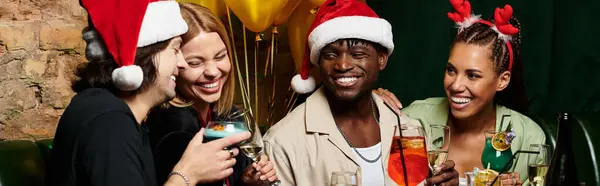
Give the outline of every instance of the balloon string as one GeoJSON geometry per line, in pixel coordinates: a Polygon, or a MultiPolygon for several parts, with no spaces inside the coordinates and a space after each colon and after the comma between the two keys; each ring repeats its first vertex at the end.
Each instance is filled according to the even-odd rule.
{"type": "MultiPolygon", "coordinates": [[[[292,93],[289,99],[289,100],[286,105],[284,116],[285,114],[286,113],[290,113],[293,108],[293,104],[295,104],[297,97],[297,96],[295,91],[292,91],[292,93]]],[[[291,85],[290,88],[289,87],[288,92],[290,91],[291,85]]]]}
{"type": "Polygon", "coordinates": [[[244,45],[243,43],[244,48],[245,64],[246,80],[246,84],[248,88],[248,101],[251,112],[251,115],[254,116],[255,120],[257,118],[255,114],[257,113],[255,111],[253,114],[251,107],[252,107],[250,99],[251,99],[250,94],[250,80],[249,82],[250,77],[248,64],[248,60],[247,45],[246,28],[244,24],[243,29],[243,37],[244,45]]]}
{"type": "MultiPolygon", "coordinates": [[[[269,72],[268,70],[270,58],[267,57],[266,61],[265,62],[265,67],[264,71],[265,77],[269,72]]],[[[270,56],[271,52],[271,47],[269,47],[267,51],[267,56],[270,56]]]]}
{"type": "Polygon", "coordinates": [[[283,103],[284,103],[284,108],[282,109],[283,113],[282,111],[282,116],[280,117],[284,117],[288,107],[288,103],[290,99],[291,101],[291,96],[290,92],[291,90],[291,86],[288,86],[288,90],[286,92],[286,96],[283,103]]]}
{"type": "Polygon", "coordinates": [[[271,52],[272,50],[271,57],[271,69],[270,69],[273,76],[274,70],[273,72],[274,66],[274,54],[277,54],[276,43],[277,43],[277,39],[276,35],[280,34],[278,32],[278,31],[277,27],[274,27],[272,32],[271,45],[271,52]]]}
{"type": "MultiPolygon", "coordinates": [[[[268,79],[266,78],[269,74],[269,72],[268,70],[270,58],[268,57],[266,57],[265,64],[264,75],[264,77],[265,75],[264,80],[268,79]]],[[[271,99],[270,95],[268,95],[268,103],[267,108],[268,110],[266,111],[270,112],[270,105],[269,107],[271,99]]],[[[268,47],[267,50],[267,56],[270,56],[270,55],[272,51],[271,52],[271,47],[268,47]]],[[[271,87],[267,87],[268,90],[271,87]]],[[[268,121],[268,116],[267,119],[267,124],[269,120],[268,121]]]]}
{"type": "Polygon", "coordinates": [[[236,46],[235,39],[233,31],[233,26],[232,24],[230,12],[228,6],[226,6],[229,28],[231,40],[231,49],[233,52],[234,59],[237,72],[238,80],[240,85],[240,89],[242,93],[242,101],[245,109],[249,109],[249,103],[248,99],[249,99],[247,87],[244,83],[242,75],[240,68],[237,52],[237,48],[236,46]]]}
{"type": "MultiPolygon", "coordinates": [[[[264,74],[265,78],[264,80],[268,79],[266,78],[269,74],[269,72],[268,70],[270,58],[268,57],[266,57],[265,64],[264,74]]],[[[271,97],[269,93],[267,100],[268,98],[267,108],[267,112],[271,112],[271,106],[270,108],[271,102],[271,97]]],[[[271,49],[271,47],[268,47],[267,50],[267,56],[270,56],[272,52],[271,49]]],[[[269,121],[269,117],[267,117],[267,123],[266,121],[267,125],[270,120],[269,121]]],[[[273,87],[266,87],[268,89],[273,87]]]]}
{"type": "Polygon", "coordinates": [[[258,101],[258,58],[259,42],[262,40],[260,36],[260,33],[256,33],[255,41],[254,56],[254,80],[255,90],[254,88],[255,95],[254,93],[255,99],[256,118],[255,122],[260,122],[259,108],[258,101]]]}
{"type": "MultiPolygon", "coordinates": [[[[298,96],[297,94],[293,99],[293,103],[291,104],[289,109],[287,113],[290,113],[294,107],[293,107],[295,104],[297,100],[298,96]]],[[[292,93],[295,94],[295,93],[296,92],[292,93]]]]}
{"type": "Polygon", "coordinates": [[[289,94],[291,89],[291,85],[288,89],[288,93],[285,100],[285,107],[283,116],[285,116],[285,113],[286,115],[288,108],[289,110],[289,106],[293,100],[293,97],[295,92],[291,91],[291,94],[289,94]]]}
{"type": "MultiPolygon", "coordinates": [[[[273,113],[274,111],[275,102],[276,88],[276,80],[277,80],[276,76],[273,76],[273,84],[272,89],[271,100],[269,102],[270,105],[269,106],[270,112],[273,113]]],[[[273,115],[271,113],[269,119],[270,120],[271,120],[273,115]]]]}
{"type": "MultiPolygon", "coordinates": [[[[277,51],[276,47],[277,39],[276,34],[277,36],[278,32],[277,27],[274,27],[272,33],[270,52],[271,52],[271,64],[270,73],[273,78],[273,82],[271,87],[272,89],[271,99],[269,101],[270,105],[269,106],[269,112],[271,112],[270,116],[268,117],[269,121],[272,121],[272,116],[273,116],[272,112],[275,105],[275,97],[277,88],[276,87],[276,76],[274,70],[274,61],[275,55],[277,51]]],[[[272,122],[271,125],[272,127],[272,122]]]]}

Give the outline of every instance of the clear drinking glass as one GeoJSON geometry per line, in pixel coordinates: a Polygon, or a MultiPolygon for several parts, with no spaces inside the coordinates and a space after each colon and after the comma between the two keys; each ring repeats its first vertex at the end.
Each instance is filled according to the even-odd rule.
{"type": "MultiPolygon", "coordinates": [[[[206,141],[210,141],[222,138],[243,132],[248,132],[249,130],[248,125],[242,120],[240,121],[227,119],[224,121],[209,121],[205,127],[204,138],[206,141]]],[[[226,177],[223,181],[224,186],[226,182],[226,177]]],[[[241,142],[237,145],[243,144],[245,142],[241,142]]]]}
{"type": "Polygon", "coordinates": [[[437,174],[435,168],[442,164],[446,162],[448,154],[449,147],[450,141],[450,127],[443,125],[431,125],[429,128],[429,133],[428,140],[427,144],[429,145],[427,150],[428,154],[428,160],[430,169],[433,174],[437,174]]]}
{"type": "Polygon", "coordinates": [[[504,135],[494,130],[484,131],[485,137],[485,144],[484,149],[482,153],[481,160],[482,164],[486,169],[488,168],[498,172],[502,171],[502,168],[511,161],[512,153],[509,145],[505,150],[500,148],[506,147],[505,142],[503,137],[500,136],[504,135]],[[496,144],[496,146],[493,145],[496,144]]]}
{"type": "Polygon", "coordinates": [[[528,177],[529,181],[532,186],[544,186],[544,181],[551,159],[550,146],[546,144],[531,144],[528,150],[532,151],[539,152],[538,154],[528,154],[528,177]]]}
{"type": "Polygon", "coordinates": [[[331,182],[330,186],[356,186],[358,185],[357,181],[358,182],[356,173],[350,172],[333,172],[331,178],[331,182]]]}
{"type": "Polygon", "coordinates": [[[425,134],[423,128],[420,126],[415,126],[401,125],[400,130],[396,127],[392,141],[390,154],[388,160],[388,173],[394,182],[400,185],[416,185],[418,184],[427,178],[429,170],[427,160],[427,154],[425,142],[425,134]]]}
{"type": "Polygon", "coordinates": [[[464,173],[466,177],[466,185],[469,186],[474,186],[475,176],[473,172],[466,172],[464,173]]]}
{"type": "Polygon", "coordinates": [[[206,141],[210,141],[222,138],[243,132],[248,132],[249,130],[247,126],[247,124],[242,121],[209,121],[206,126],[204,135],[206,141]]]}
{"type": "MultiPolygon", "coordinates": [[[[231,119],[240,120],[244,121],[247,125],[247,127],[252,134],[250,138],[244,143],[240,145],[240,151],[255,162],[259,162],[261,157],[263,153],[263,149],[264,147],[261,133],[257,123],[249,112],[249,110],[243,110],[238,112],[234,113],[230,116],[231,119]]],[[[272,183],[269,183],[273,186],[278,186],[281,181],[277,180],[272,183]]]]}

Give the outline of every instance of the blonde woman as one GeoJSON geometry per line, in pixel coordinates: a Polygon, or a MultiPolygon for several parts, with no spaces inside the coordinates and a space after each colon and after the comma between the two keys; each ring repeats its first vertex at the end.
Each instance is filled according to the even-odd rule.
{"type": "MultiPolygon", "coordinates": [[[[237,110],[233,103],[234,99],[235,83],[233,67],[230,57],[231,45],[225,27],[211,11],[204,7],[187,3],[180,3],[182,15],[189,27],[189,31],[181,36],[183,40],[181,50],[188,66],[180,71],[176,82],[177,86],[177,97],[165,107],[154,109],[148,117],[147,122],[150,129],[151,144],[154,148],[155,162],[159,183],[165,180],[178,159],[180,158],[192,136],[205,126],[208,121],[222,120],[226,115],[237,110]]],[[[230,173],[222,176],[226,181],[214,179],[214,183],[201,183],[207,185],[261,185],[278,180],[272,164],[266,156],[261,157],[261,161],[253,164],[252,160],[240,153],[232,159],[234,163],[220,166],[230,166],[230,173]]],[[[208,169],[206,174],[215,174],[208,169]]],[[[204,158],[200,156],[196,158],[204,158]]]]}

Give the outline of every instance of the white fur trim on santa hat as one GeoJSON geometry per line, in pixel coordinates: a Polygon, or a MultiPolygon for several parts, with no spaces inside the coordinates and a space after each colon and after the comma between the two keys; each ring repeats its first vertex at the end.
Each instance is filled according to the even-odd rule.
{"type": "Polygon", "coordinates": [[[387,20],[379,18],[362,16],[347,16],[335,18],[320,24],[310,33],[308,40],[310,48],[310,60],[315,66],[317,64],[321,49],[331,43],[341,39],[348,39],[353,38],[366,40],[380,44],[388,49],[389,54],[393,53],[394,46],[393,39],[392,26],[387,20]]]}
{"type": "Polygon", "coordinates": [[[141,27],[138,39],[137,47],[147,46],[159,42],[164,41],[185,33],[189,30],[186,22],[182,17],[178,3],[175,1],[157,1],[149,4],[146,11],[141,27]]]}
{"type": "Polygon", "coordinates": [[[292,88],[296,93],[303,94],[309,93],[313,91],[316,87],[316,82],[314,78],[310,76],[306,80],[302,79],[300,74],[296,74],[292,79],[291,84],[292,88]]]}
{"type": "Polygon", "coordinates": [[[131,65],[129,66],[123,66],[116,69],[112,72],[112,79],[115,86],[119,89],[123,91],[130,91],[138,89],[141,85],[143,80],[143,73],[142,68],[136,65],[131,65]]]}

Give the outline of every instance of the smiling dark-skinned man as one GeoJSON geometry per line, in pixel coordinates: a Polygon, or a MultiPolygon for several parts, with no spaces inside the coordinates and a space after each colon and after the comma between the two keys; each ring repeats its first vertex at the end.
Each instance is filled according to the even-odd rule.
{"type": "MultiPolygon", "coordinates": [[[[311,95],[307,100],[270,129],[265,136],[265,151],[274,163],[283,185],[330,185],[332,173],[341,171],[357,173],[358,185],[372,186],[383,185],[398,185],[389,176],[387,169],[392,140],[399,121],[401,126],[422,126],[419,122],[405,115],[396,116],[372,90],[377,81],[379,72],[385,69],[388,59],[394,48],[391,26],[387,21],[378,17],[372,9],[365,4],[356,0],[327,0],[320,8],[309,31],[307,52],[303,65],[302,73],[292,79],[292,86],[297,93],[308,93],[314,90],[315,82],[308,74],[311,64],[319,68],[323,86],[311,95]]],[[[433,177],[423,181],[418,185],[458,185],[458,174],[454,168],[454,162],[449,161],[439,167],[440,173],[433,177]]]]}

